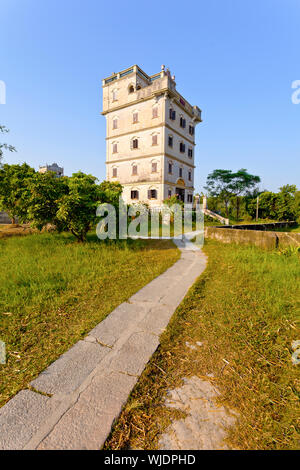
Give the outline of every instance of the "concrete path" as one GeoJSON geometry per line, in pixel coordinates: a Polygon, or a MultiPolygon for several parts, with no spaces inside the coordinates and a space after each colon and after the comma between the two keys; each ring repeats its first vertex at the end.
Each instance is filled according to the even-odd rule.
{"type": "Polygon", "coordinates": [[[170,268],[139,291],[128,300],[115,309],[108,317],[92,330],[84,340],[80,341],[53,363],[31,383],[29,389],[23,390],[0,409],[0,449],[100,449],[105,441],[145,366],[159,345],[159,336],[166,327],[171,317],[191,286],[207,265],[205,255],[194,245],[185,239],[174,241],[182,252],[181,258],[170,268]]]}

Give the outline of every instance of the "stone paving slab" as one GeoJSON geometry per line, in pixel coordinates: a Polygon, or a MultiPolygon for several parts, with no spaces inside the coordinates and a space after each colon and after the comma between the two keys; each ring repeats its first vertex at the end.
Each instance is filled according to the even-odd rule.
{"type": "Polygon", "coordinates": [[[23,448],[38,429],[46,418],[51,415],[54,403],[50,403],[50,398],[28,390],[22,390],[0,410],[0,450],[19,450],[23,448]]]}
{"type": "Polygon", "coordinates": [[[110,364],[110,369],[114,371],[120,371],[124,373],[137,376],[141,374],[150,358],[157,348],[159,344],[159,340],[158,336],[150,333],[141,331],[133,333],[128,340],[121,348],[118,353],[113,359],[110,364]]]}
{"type": "Polygon", "coordinates": [[[133,304],[125,302],[120,305],[112,312],[99,324],[90,332],[87,338],[92,337],[96,339],[97,341],[110,347],[112,347],[122,335],[126,329],[134,326],[145,315],[149,308],[149,306],[142,304],[133,304]]]}
{"type": "Polygon", "coordinates": [[[164,331],[172,316],[174,312],[174,309],[171,305],[160,304],[155,306],[150,309],[148,314],[138,323],[138,327],[143,331],[147,331],[153,334],[160,335],[164,331]]]}
{"type": "Polygon", "coordinates": [[[53,363],[33,381],[30,384],[34,389],[48,394],[65,393],[69,393],[75,390],[84,380],[109,351],[109,349],[98,344],[94,344],[83,341],[79,341],[69,350],[53,363]]]}
{"type": "Polygon", "coordinates": [[[141,289],[128,300],[133,303],[136,302],[154,302],[152,301],[160,302],[166,293],[176,282],[176,279],[172,278],[165,277],[159,276],[141,289]]]}
{"type": "Polygon", "coordinates": [[[111,372],[106,375],[99,375],[95,376],[90,385],[81,394],[79,399],[72,408],[69,409],[45,439],[40,444],[36,449],[58,449],[89,450],[98,449],[102,447],[110,432],[113,422],[120,414],[123,406],[126,402],[131,391],[137,381],[137,377],[115,372],[111,372]]]}
{"type": "Polygon", "coordinates": [[[31,382],[31,386],[37,391],[54,395],[50,398],[29,390],[22,391],[0,410],[0,424],[6,432],[0,434],[0,448],[6,449],[97,449],[101,448],[121,410],[144,368],[159,344],[159,336],[166,327],[175,310],[195,280],[205,268],[206,258],[198,249],[188,248],[185,242],[178,241],[182,254],[181,259],[163,274],[155,279],[128,300],[115,309],[106,319],[93,329],[85,339],[76,344],[43,372],[38,378],[31,382]]]}

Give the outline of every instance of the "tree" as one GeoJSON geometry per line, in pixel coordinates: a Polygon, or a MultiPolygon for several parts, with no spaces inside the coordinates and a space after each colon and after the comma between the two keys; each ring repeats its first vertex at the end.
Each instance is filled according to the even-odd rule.
{"type": "Polygon", "coordinates": [[[229,185],[231,191],[234,195],[236,199],[236,219],[239,220],[240,204],[240,196],[245,195],[250,192],[251,189],[255,188],[260,181],[260,178],[261,177],[249,174],[246,169],[241,169],[234,173],[232,175],[231,181],[229,185]]]}
{"type": "MultiPolygon", "coordinates": [[[[87,175],[79,171],[66,180],[68,188],[67,194],[63,195],[58,202],[58,210],[56,214],[56,218],[60,223],[60,228],[71,232],[76,237],[79,242],[85,241],[88,232],[92,226],[96,224],[99,218],[96,215],[96,210],[101,200],[101,193],[100,186],[96,184],[97,178],[91,175],[87,175]]],[[[102,186],[102,194],[105,193],[102,186]]]]}
{"type": "Polygon", "coordinates": [[[17,216],[21,222],[26,220],[27,216],[27,209],[26,202],[30,195],[30,190],[27,183],[35,174],[35,170],[25,163],[21,165],[14,165],[4,164],[0,169],[0,209],[6,211],[11,218],[14,224],[17,216]]]}
{"type": "Polygon", "coordinates": [[[27,220],[40,230],[48,223],[55,225],[59,229],[62,224],[61,220],[56,217],[57,212],[59,208],[58,204],[62,197],[68,193],[68,186],[66,177],[57,178],[54,172],[48,172],[44,174],[36,173],[31,179],[27,181],[27,189],[29,192],[29,196],[26,201],[27,220]]]}
{"type": "Polygon", "coordinates": [[[99,191],[100,199],[102,203],[109,203],[113,205],[117,208],[119,205],[119,197],[121,196],[122,192],[122,186],[120,183],[116,182],[103,181],[99,186],[99,191]]]}
{"type": "MultiPolygon", "coordinates": [[[[300,194],[295,185],[286,185],[282,187],[278,193],[267,191],[265,191],[259,194],[259,214],[260,218],[266,218],[276,220],[296,220],[299,216],[300,194]]],[[[248,205],[248,212],[254,217],[256,210],[256,200],[253,199],[248,205]]]]}
{"type": "Polygon", "coordinates": [[[231,170],[216,169],[208,175],[205,188],[208,192],[210,197],[214,197],[223,202],[225,206],[226,216],[229,219],[229,206],[230,200],[233,195],[231,185],[234,175],[231,170]]]}
{"type": "Polygon", "coordinates": [[[280,192],[278,193],[277,204],[277,216],[279,220],[292,220],[297,218],[296,197],[297,188],[296,185],[291,185],[287,184],[279,188],[280,192]]]}
{"type": "MultiPolygon", "coordinates": [[[[6,143],[1,143],[0,141],[0,165],[3,158],[3,149],[7,150],[11,152],[16,152],[16,150],[13,146],[6,143]]],[[[5,127],[6,126],[0,125],[0,133],[8,133],[9,131],[10,130],[5,127]]]]}

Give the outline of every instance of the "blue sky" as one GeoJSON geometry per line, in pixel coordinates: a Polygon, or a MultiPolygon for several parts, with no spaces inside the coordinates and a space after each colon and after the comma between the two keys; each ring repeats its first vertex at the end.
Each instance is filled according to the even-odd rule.
{"type": "Polygon", "coordinates": [[[287,183],[300,185],[300,105],[291,104],[292,82],[300,79],[299,60],[300,26],[300,0],[221,0],[128,2],[116,0],[110,2],[98,0],[0,0],[0,80],[5,81],[7,89],[7,103],[0,106],[0,122],[12,130],[6,140],[17,147],[19,153],[6,155],[6,162],[16,163],[25,161],[37,169],[39,164],[56,162],[64,166],[67,176],[78,170],[93,174],[101,180],[105,178],[105,119],[101,116],[102,78],[136,63],[149,74],[157,73],[163,63],[176,75],[177,89],[192,104],[197,104],[203,111],[204,122],[196,127],[196,191],[202,190],[208,173],[217,168],[232,169],[246,168],[252,173],[260,175],[262,179],[261,189],[277,190],[279,186],[287,183]]]}

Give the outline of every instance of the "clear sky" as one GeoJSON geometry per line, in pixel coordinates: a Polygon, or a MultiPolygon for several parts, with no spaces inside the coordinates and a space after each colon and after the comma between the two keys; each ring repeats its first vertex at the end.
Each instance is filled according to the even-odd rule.
{"type": "Polygon", "coordinates": [[[56,162],[64,167],[67,175],[79,170],[93,174],[101,180],[105,179],[105,118],[100,114],[102,96],[101,79],[137,63],[149,75],[159,72],[161,64],[165,64],[176,75],[177,89],[192,105],[196,104],[202,109],[204,122],[196,127],[196,163],[195,184],[197,192],[202,189],[208,173],[217,168],[237,170],[243,168],[262,177],[261,189],[277,190],[283,184],[300,184],[300,105],[292,104],[292,82],[300,79],[299,45],[300,41],[300,0],[237,0],[141,1],[137,2],[89,0],[0,0],[0,79],[6,83],[6,105],[0,105],[0,123],[12,130],[6,140],[17,147],[18,153],[5,155],[8,163],[27,162],[37,169],[40,164],[56,162]]]}

